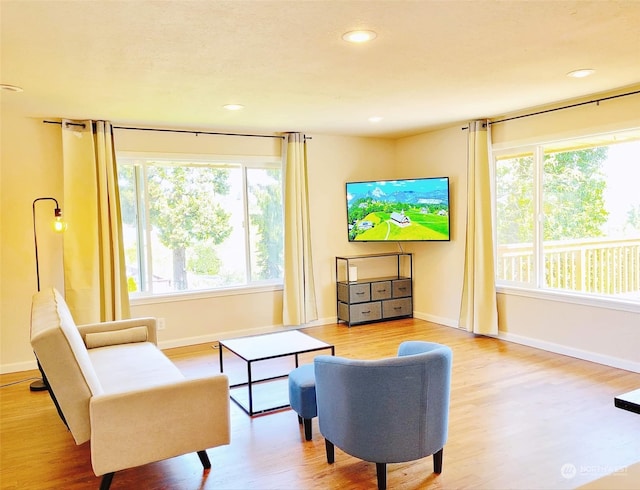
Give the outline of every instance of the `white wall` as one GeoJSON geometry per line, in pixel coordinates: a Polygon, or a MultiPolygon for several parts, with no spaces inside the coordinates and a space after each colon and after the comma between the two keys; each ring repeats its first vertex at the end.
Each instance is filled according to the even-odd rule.
{"type": "MultiPolygon", "coordinates": [[[[0,323],[0,368],[2,372],[26,369],[35,366],[29,341],[31,295],[36,291],[36,275],[32,212],[32,202],[39,197],[62,198],[62,178],[60,158],[61,148],[60,127],[44,124],[41,119],[19,116],[7,111],[3,105],[1,116],[2,125],[0,131],[0,166],[1,170],[0,189],[0,210],[2,225],[0,272],[1,298],[0,323]]],[[[41,282],[43,287],[50,285],[61,287],[62,265],[62,240],[47,225],[53,218],[54,202],[44,201],[37,204],[39,258],[41,282]]]]}
{"type": "Polygon", "coordinates": [[[467,204],[466,189],[467,133],[462,124],[454,127],[398,140],[396,151],[396,160],[401,178],[448,176],[450,181],[450,200],[451,242],[419,242],[407,244],[404,249],[414,253],[414,316],[450,326],[458,326],[461,301],[465,246],[466,208],[467,204]]]}
{"type": "Polygon", "coordinates": [[[349,243],[347,233],[346,201],[345,186],[346,181],[371,180],[394,177],[395,145],[392,140],[319,135],[313,135],[307,147],[313,254],[314,271],[318,309],[319,323],[335,322],[336,316],[335,256],[397,250],[395,244],[349,243]]]}

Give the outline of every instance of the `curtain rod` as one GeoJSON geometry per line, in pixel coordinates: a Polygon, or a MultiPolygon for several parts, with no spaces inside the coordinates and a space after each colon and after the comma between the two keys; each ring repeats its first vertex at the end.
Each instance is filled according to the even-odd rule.
{"type": "MultiPolygon", "coordinates": [[[[271,135],[249,134],[238,133],[216,132],[172,129],[152,128],[118,126],[112,125],[113,129],[162,132],[182,133],[200,135],[198,134],[209,135],[240,136],[245,137],[251,137],[272,138],[283,139],[286,137],[279,135],[271,135]]],[[[47,124],[58,124],[62,125],[62,122],[44,120],[43,122],[47,124]]],[[[70,122],[69,125],[75,125],[84,127],[84,123],[74,123],[70,122]]]]}
{"type": "Polygon", "coordinates": [[[553,112],[566,109],[573,108],[585,105],[592,104],[598,104],[603,101],[606,101],[622,97],[633,95],[640,94],[640,90],[630,92],[587,101],[568,105],[550,109],[540,111],[507,118],[495,121],[491,121],[488,123],[492,125],[512,120],[538,115],[553,112]]]}

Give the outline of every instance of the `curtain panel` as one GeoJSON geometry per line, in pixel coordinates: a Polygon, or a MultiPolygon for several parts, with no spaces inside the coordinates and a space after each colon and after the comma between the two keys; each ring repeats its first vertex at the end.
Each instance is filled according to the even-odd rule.
{"type": "Polygon", "coordinates": [[[127,287],[117,174],[112,128],[110,123],[103,121],[75,121],[63,120],[62,126],[65,217],[69,225],[64,240],[64,264],[65,298],[78,324],[115,320],[129,318],[130,311],[127,287]]]}
{"type": "Polygon", "coordinates": [[[490,160],[489,156],[490,146],[489,125],[487,120],[470,121],[468,135],[467,214],[465,260],[463,290],[460,318],[460,325],[474,333],[486,335],[498,335],[498,325],[497,302],[495,282],[494,255],[490,160]]]}
{"type": "Polygon", "coordinates": [[[301,325],[317,319],[317,309],[313,271],[309,210],[306,145],[304,136],[299,133],[290,133],[286,135],[283,147],[284,175],[284,264],[283,325],[301,325]]]}

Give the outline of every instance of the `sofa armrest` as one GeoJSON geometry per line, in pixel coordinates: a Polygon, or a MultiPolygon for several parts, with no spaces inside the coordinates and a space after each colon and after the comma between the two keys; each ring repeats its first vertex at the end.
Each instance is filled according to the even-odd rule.
{"type": "Polygon", "coordinates": [[[90,402],[92,466],[96,475],[100,475],[230,443],[229,396],[229,383],[226,375],[216,375],[208,378],[191,379],[131,392],[93,397],[90,402]]]}
{"type": "Polygon", "coordinates": [[[77,327],[84,341],[86,342],[86,334],[91,333],[100,333],[128,329],[134,327],[143,326],[147,327],[148,335],[148,341],[154,343],[152,344],[157,345],[157,330],[156,319],[152,317],[140,317],[142,318],[137,318],[122,320],[108,321],[96,323],[80,325],[77,327]]]}

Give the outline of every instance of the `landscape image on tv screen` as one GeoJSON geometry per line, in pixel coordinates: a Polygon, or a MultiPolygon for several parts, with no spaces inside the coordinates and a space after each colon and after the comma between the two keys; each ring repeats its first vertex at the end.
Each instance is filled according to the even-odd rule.
{"type": "Polygon", "coordinates": [[[449,198],[449,177],[353,182],[346,183],[348,230],[349,241],[446,241],[450,239],[449,198]]]}

